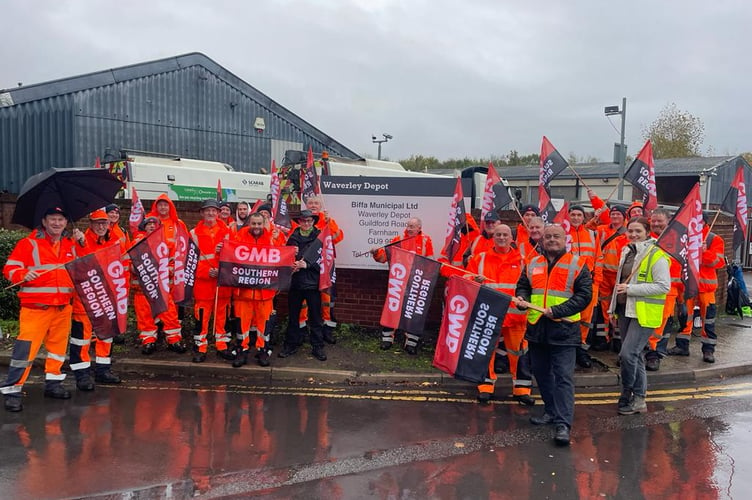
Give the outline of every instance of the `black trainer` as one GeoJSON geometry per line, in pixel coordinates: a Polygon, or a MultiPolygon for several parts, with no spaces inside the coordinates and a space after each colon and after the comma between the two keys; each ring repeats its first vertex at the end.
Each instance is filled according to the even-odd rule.
{"type": "Polygon", "coordinates": [[[544,413],[540,416],[531,416],[528,421],[534,425],[547,425],[552,424],[554,420],[553,416],[547,413],[544,413]]]}
{"type": "Polygon", "coordinates": [[[570,443],[570,430],[566,424],[557,424],[555,430],[554,440],[557,445],[562,446],[568,446],[570,443]]]}
{"type": "Polygon", "coordinates": [[[527,406],[531,406],[535,405],[535,400],[531,396],[526,394],[521,394],[523,395],[513,395],[513,399],[519,403],[520,405],[527,406]]]}

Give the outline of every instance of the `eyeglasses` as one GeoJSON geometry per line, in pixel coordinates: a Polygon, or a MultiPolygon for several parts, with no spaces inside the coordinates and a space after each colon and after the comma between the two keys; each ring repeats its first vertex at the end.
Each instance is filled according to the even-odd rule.
{"type": "Polygon", "coordinates": [[[313,219],[311,218],[300,219],[300,223],[313,223],[313,219]]]}

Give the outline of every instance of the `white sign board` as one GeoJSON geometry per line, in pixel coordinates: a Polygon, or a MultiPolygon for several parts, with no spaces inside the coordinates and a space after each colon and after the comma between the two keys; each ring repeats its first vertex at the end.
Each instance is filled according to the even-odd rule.
{"type": "MultiPolygon", "coordinates": [[[[387,269],[387,265],[375,262],[369,252],[357,257],[372,248],[388,244],[395,236],[403,234],[407,221],[414,216],[422,220],[423,232],[431,237],[434,249],[434,258],[438,257],[444,243],[452,198],[456,182],[456,178],[364,177],[324,176],[321,180],[324,208],[344,232],[344,240],[336,246],[336,267],[341,268],[368,269],[387,269]]],[[[470,212],[471,179],[462,179],[466,210],[470,212]]]]}

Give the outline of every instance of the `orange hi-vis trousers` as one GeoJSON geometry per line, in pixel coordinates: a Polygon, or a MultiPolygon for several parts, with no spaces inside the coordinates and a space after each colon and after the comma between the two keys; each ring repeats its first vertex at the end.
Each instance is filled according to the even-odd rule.
{"type": "MultiPolygon", "coordinates": [[[[337,322],[333,319],[332,311],[335,305],[332,295],[325,292],[321,292],[321,306],[323,325],[326,327],[333,329],[337,327],[337,322]]],[[[305,327],[307,325],[308,311],[307,304],[303,303],[299,319],[299,324],[301,328],[305,327]]]]}
{"type": "Polygon", "coordinates": [[[594,308],[598,300],[598,286],[594,284],[592,297],[590,302],[584,310],[580,314],[581,341],[582,347],[587,350],[590,346],[588,342],[588,336],[593,327],[593,314],[594,308]]]}
{"type": "Polygon", "coordinates": [[[665,328],[668,320],[674,313],[677,299],[677,295],[669,293],[666,297],[663,310],[663,318],[660,326],[654,330],[653,334],[648,338],[648,347],[650,351],[657,351],[659,342],[663,339],[665,339],[667,343],[670,336],[670,332],[665,332],[665,328]]]}
{"type": "Polygon", "coordinates": [[[267,322],[272,314],[273,308],[273,297],[268,299],[235,299],[236,314],[240,317],[241,331],[240,335],[241,345],[244,351],[249,350],[250,344],[250,331],[255,330],[256,334],[255,347],[258,349],[262,349],[270,339],[271,332],[266,331],[267,322]]]}
{"type": "Polygon", "coordinates": [[[506,354],[509,360],[509,367],[513,385],[513,395],[531,395],[532,379],[529,364],[526,360],[527,342],[524,338],[527,323],[522,316],[523,321],[515,322],[508,326],[503,326],[498,346],[493,352],[489,363],[488,376],[485,382],[477,386],[480,393],[493,393],[497,376],[494,369],[494,365],[496,356],[506,354]]]}
{"type": "MultiPolygon", "coordinates": [[[[147,298],[146,298],[140,290],[134,294],[134,307],[139,333],[139,339],[143,345],[156,342],[158,329],[147,298]]],[[[181,331],[181,325],[178,318],[177,309],[172,297],[168,295],[168,309],[155,318],[162,321],[164,331],[168,344],[173,344],[182,340],[181,331]]]]}
{"type": "MultiPolygon", "coordinates": [[[[717,336],[715,330],[715,321],[717,312],[717,308],[715,302],[715,291],[709,291],[707,292],[699,292],[697,297],[686,299],[685,303],[687,308],[688,314],[692,315],[695,304],[699,305],[702,324],[702,333],[701,340],[703,352],[714,352],[717,341],[717,336]]],[[[691,315],[684,330],[680,332],[676,335],[676,345],[688,350],[693,326],[692,316],[691,315]]]]}
{"type": "Polygon", "coordinates": [[[72,305],[63,305],[61,306],[47,306],[41,308],[22,306],[20,311],[19,326],[19,334],[15,340],[7,378],[0,388],[0,393],[11,396],[20,396],[24,384],[28,377],[34,360],[43,343],[47,351],[47,356],[45,364],[45,376],[46,384],[58,384],[64,380],[66,376],[61,370],[65,359],[71,325],[72,305]]]}
{"type": "Polygon", "coordinates": [[[104,339],[99,339],[94,337],[91,323],[86,313],[74,313],[72,319],[72,323],[70,339],[69,360],[70,367],[73,371],[89,369],[91,365],[90,346],[91,342],[95,341],[95,363],[100,366],[105,365],[111,365],[112,338],[104,339]]]}
{"type": "Polygon", "coordinates": [[[223,297],[221,293],[217,299],[217,310],[214,312],[214,301],[196,300],[194,307],[194,316],[197,321],[200,321],[200,332],[194,336],[194,341],[198,351],[203,353],[207,352],[208,343],[207,338],[212,312],[217,316],[213,322],[214,326],[215,345],[217,350],[226,350],[230,341],[230,336],[226,330],[226,320],[230,307],[230,296],[228,295],[223,297]]]}

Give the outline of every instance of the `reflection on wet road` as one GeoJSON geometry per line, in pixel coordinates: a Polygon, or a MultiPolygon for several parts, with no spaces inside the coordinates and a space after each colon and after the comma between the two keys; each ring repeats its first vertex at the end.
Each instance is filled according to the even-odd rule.
{"type": "Polygon", "coordinates": [[[193,385],[173,382],[128,383],[116,388],[98,387],[94,394],[77,393],[69,402],[43,400],[40,386],[30,386],[24,413],[0,415],[0,489],[2,498],[60,498],[104,495],[117,492],[154,497],[189,498],[196,493],[202,498],[265,496],[286,498],[745,498],[752,487],[752,478],[740,472],[752,470],[750,426],[752,419],[752,380],[738,379],[726,384],[651,390],[648,414],[621,418],[615,412],[616,393],[579,393],[571,448],[553,447],[550,428],[537,428],[528,424],[529,410],[509,401],[496,401],[490,406],[477,405],[472,390],[409,386],[384,388],[305,385],[252,386],[236,384],[193,385]]]}

